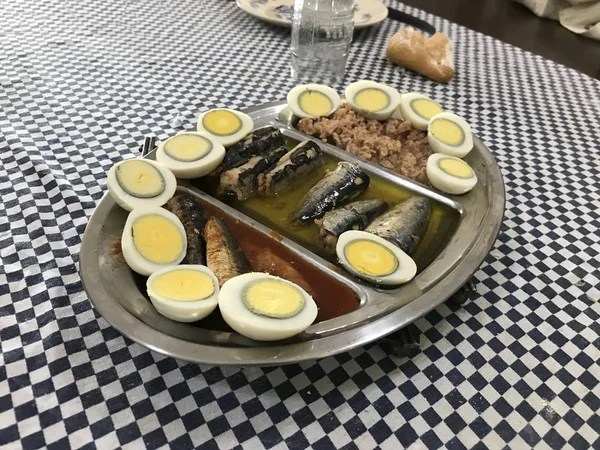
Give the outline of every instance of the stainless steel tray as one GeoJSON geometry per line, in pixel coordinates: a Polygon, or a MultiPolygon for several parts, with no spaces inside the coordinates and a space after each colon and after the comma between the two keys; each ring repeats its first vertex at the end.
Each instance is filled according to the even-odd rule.
{"type": "MultiPolygon", "coordinates": [[[[430,198],[456,210],[460,215],[458,227],[438,256],[408,284],[393,290],[381,290],[362,283],[291,240],[283,237],[281,244],[352,288],[360,299],[360,307],[351,313],[312,325],[305,333],[289,340],[272,343],[259,343],[233,333],[201,328],[202,321],[195,325],[174,322],[160,315],[141,290],[135,276],[116,251],[127,214],[106,194],[94,212],[85,231],[81,248],[80,271],[84,287],[91,301],[102,316],[119,331],[133,340],[151,349],[170,356],[193,362],[221,365],[279,365],[330,356],[379,339],[413,322],[447,299],[467,281],[483,261],[495,241],[503,218],[505,194],[501,173],[492,155],[479,139],[475,138],[475,147],[466,159],[476,172],[479,182],[469,194],[460,197],[446,196],[384,168],[365,161],[327,144],[321,144],[324,151],[331,156],[355,162],[369,173],[377,175],[416,193],[430,198]]],[[[253,118],[256,127],[271,126],[279,127],[286,136],[299,140],[307,139],[305,135],[286,123],[285,103],[279,101],[245,110],[253,118]]],[[[184,182],[179,189],[195,195],[263,233],[272,233],[270,229],[184,182]]]]}

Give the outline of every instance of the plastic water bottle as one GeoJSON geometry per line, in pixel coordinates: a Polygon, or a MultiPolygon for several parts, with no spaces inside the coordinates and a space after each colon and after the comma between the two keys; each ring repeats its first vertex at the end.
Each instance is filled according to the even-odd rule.
{"type": "Polygon", "coordinates": [[[294,8],[292,30],[291,59],[291,69],[292,75],[296,80],[315,81],[339,81],[344,75],[347,57],[352,39],[354,24],[354,0],[294,0],[294,8]]]}

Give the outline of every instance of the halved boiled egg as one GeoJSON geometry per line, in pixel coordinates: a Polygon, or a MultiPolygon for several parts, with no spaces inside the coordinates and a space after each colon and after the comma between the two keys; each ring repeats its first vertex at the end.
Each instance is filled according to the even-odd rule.
{"type": "Polygon", "coordinates": [[[351,107],[359,114],[368,119],[373,119],[382,121],[389,119],[394,111],[399,105],[401,97],[399,92],[395,89],[386,85],[372,81],[362,80],[348,85],[345,91],[345,97],[351,107]]]}
{"type": "Polygon", "coordinates": [[[160,143],[156,153],[156,160],[172,171],[176,177],[184,179],[189,179],[201,177],[213,172],[222,161],[225,155],[225,147],[213,137],[207,133],[193,132],[182,132],[160,143]]]}
{"type": "Polygon", "coordinates": [[[288,105],[296,117],[307,118],[317,118],[331,115],[340,105],[340,96],[335,90],[328,86],[317,84],[308,84],[294,87],[287,95],[287,101],[288,105]]]}
{"type": "Polygon", "coordinates": [[[127,218],[122,235],[121,244],[124,258],[130,268],[141,275],[148,276],[157,271],[166,267],[180,264],[187,252],[187,240],[184,228],[180,220],[175,215],[160,207],[148,207],[133,210],[127,218]]]}
{"type": "Polygon", "coordinates": [[[477,178],[475,172],[466,162],[459,158],[439,153],[434,153],[428,158],[426,170],[429,181],[434,187],[449,194],[458,195],[469,192],[477,183],[477,178]]]}
{"type": "Polygon", "coordinates": [[[142,158],[136,158],[120,162],[112,166],[108,173],[107,182],[109,194],[123,209],[129,211],[139,207],[162,206],[173,196],[177,187],[177,182],[173,173],[164,166],[154,161],[142,158]]]}
{"type": "Polygon", "coordinates": [[[443,112],[442,107],[425,95],[417,93],[408,93],[401,96],[400,105],[400,109],[403,119],[409,121],[413,126],[415,128],[423,131],[427,129],[429,122],[435,115],[443,112]]]}
{"type": "Polygon", "coordinates": [[[416,275],[417,269],[415,262],[409,255],[388,241],[380,237],[364,231],[349,230],[339,236],[336,248],[337,257],[341,265],[348,271],[372,284],[379,285],[398,285],[408,282],[416,275]]]}
{"type": "Polygon", "coordinates": [[[221,108],[210,110],[201,114],[198,118],[197,127],[197,132],[206,132],[219,142],[226,148],[238,142],[251,132],[254,126],[252,118],[246,114],[234,110],[221,108]]]}
{"type": "Polygon", "coordinates": [[[465,120],[455,114],[451,113],[443,112],[432,117],[428,126],[428,142],[433,152],[445,154],[461,158],[467,155],[473,149],[473,141],[471,128],[465,120]]]}
{"type": "Polygon", "coordinates": [[[181,322],[193,322],[202,319],[210,314],[217,306],[218,302],[219,286],[217,278],[208,267],[201,265],[179,265],[165,268],[153,273],[147,280],[147,292],[155,308],[163,315],[173,320],[181,322]]]}
{"type": "Polygon", "coordinates": [[[304,289],[289,281],[264,273],[248,273],[232,278],[225,282],[221,289],[218,302],[220,311],[225,321],[236,331],[242,335],[255,340],[266,341],[285,339],[300,333],[308,328],[316,318],[318,309],[313,299],[304,289]]]}

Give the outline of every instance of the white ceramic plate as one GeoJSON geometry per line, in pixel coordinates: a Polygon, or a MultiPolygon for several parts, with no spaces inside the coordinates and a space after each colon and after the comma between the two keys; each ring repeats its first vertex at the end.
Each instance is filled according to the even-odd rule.
{"type": "MultiPolygon", "coordinates": [[[[239,8],[251,15],[259,19],[274,24],[291,28],[292,22],[293,6],[294,0],[237,0],[236,2],[239,8]]],[[[386,19],[388,15],[388,9],[384,4],[377,0],[356,0],[354,23],[354,28],[361,28],[374,25],[386,19]]]]}

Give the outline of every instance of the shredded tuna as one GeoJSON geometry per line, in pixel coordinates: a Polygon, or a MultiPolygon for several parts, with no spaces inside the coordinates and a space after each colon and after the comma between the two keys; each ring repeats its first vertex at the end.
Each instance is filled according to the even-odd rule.
{"type": "Polygon", "coordinates": [[[305,133],[337,146],[364,159],[377,162],[384,167],[394,170],[398,173],[423,183],[427,183],[426,168],[427,159],[433,153],[429,147],[426,133],[415,129],[409,122],[396,119],[390,119],[384,122],[365,119],[346,105],[343,105],[329,117],[317,119],[304,118],[299,121],[299,129],[305,133]]]}

